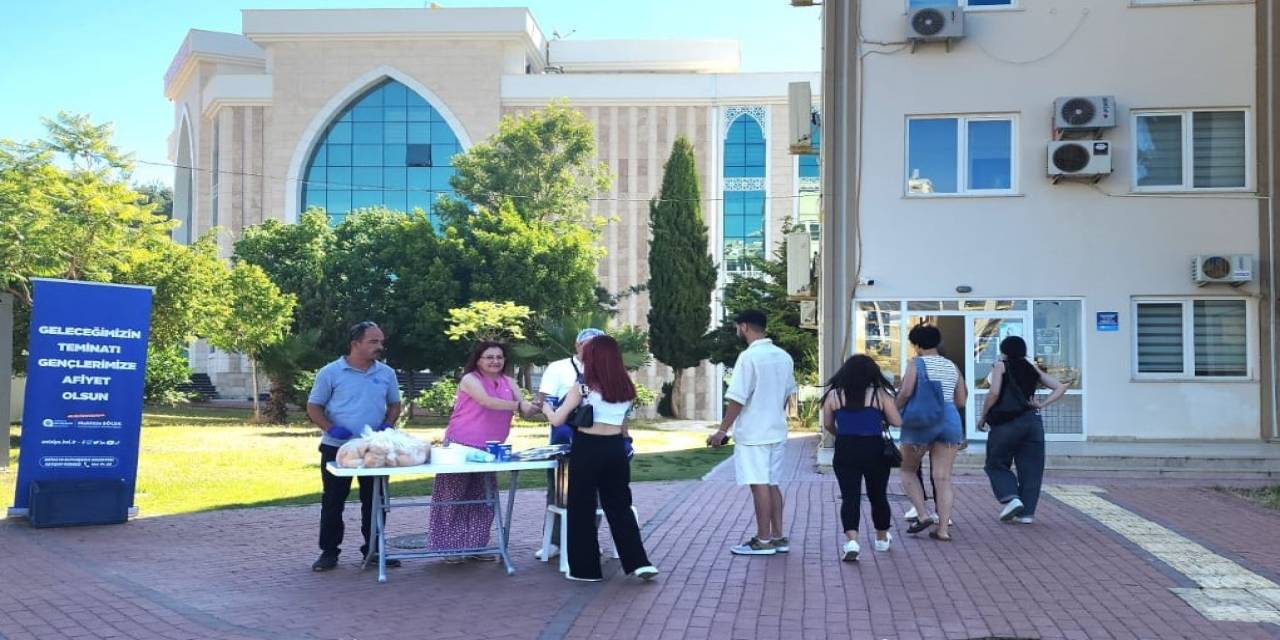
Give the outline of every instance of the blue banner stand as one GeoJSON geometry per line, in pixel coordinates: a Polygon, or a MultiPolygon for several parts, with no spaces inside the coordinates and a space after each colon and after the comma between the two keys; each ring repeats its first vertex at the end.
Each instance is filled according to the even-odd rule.
{"type": "Polygon", "coordinates": [[[126,484],[128,504],[133,506],[141,428],[143,395],[153,287],[47,279],[32,279],[34,304],[31,318],[29,352],[16,491],[9,517],[26,517],[29,513],[30,488],[33,482],[67,480],[119,480],[126,484]]]}

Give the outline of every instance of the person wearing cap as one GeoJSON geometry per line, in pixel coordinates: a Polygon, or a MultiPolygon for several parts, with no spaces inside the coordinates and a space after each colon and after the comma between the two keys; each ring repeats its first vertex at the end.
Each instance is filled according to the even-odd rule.
{"type": "Polygon", "coordinates": [[[783,497],[780,486],[788,427],[786,409],[791,396],[797,391],[792,357],[765,336],[767,317],[762,311],[750,309],[738,313],[734,320],[737,336],[746,341],[748,347],[739,354],[733,366],[731,382],[725,394],[728,403],[719,429],[707,438],[707,444],[714,447],[724,446],[731,427],[737,444],[733,455],[737,484],[750,486],[757,524],[756,536],[729,550],[736,555],[772,555],[790,551],[789,539],[783,533],[783,497]]]}
{"type": "MultiPolygon", "coordinates": [[[[575,340],[575,355],[549,363],[542,375],[536,399],[557,410],[569,390],[576,385],[583,383],[583,368],[582,357],[585,347],[591,339],[606,334],[598,328],[585,328],[578,333],[575,340]]],[[[571,444],[573,429],[567,424],[551,424],[550,429],[550,444],[571,444]]],[[[548,560],[558,555],[561,542],[559,538],[560,525],[558,514],[553,523],[553,543],[550,547],[548,560]]],[[[556,502],[556,493],[555,470],[548,470],[547,501],[549,505],[556,502]]],[[[541,559],[542,549],[538,549],[536,556],[541,559]]]]}
{"type": "MultiPolygon", "coordinates": [[[[335,476],[327,471],[326,464],[335,460],[340,446],[348,440],[359,435],[367,425],[377,432],[393,426],[401,413],[401,395],[394,370],[377,359],[383,354],[384,335],[376,323],[365,321],[352,326],[348,333],[348,353],[318,370],[306,407],[308,417],[324,432],[319,447],[323,488],[319,542],[322,553],[312,566],[314,572],[328,571],[336,567],[344,535],[343,510],[351,488],[352,478],[335,476]]],[[[365,544],[360,549],[362,556],[368,555],[370,534],[374,477],[360,477],[361,528],[365,544]]],[[[399,560],[387,560],[387,566],[400,566],[399,560]]]]}

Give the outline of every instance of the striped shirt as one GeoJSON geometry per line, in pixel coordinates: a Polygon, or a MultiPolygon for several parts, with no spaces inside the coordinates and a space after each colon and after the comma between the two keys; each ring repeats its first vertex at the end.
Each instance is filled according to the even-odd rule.
{"type": "Polygon", "coordinates": [[[941,355],[922,356],[925,366],[927,375],[931,381],[940,383],[945,403],[954,403],[954,392],[959,379],[959,371],[953,362],[941,355]]]}

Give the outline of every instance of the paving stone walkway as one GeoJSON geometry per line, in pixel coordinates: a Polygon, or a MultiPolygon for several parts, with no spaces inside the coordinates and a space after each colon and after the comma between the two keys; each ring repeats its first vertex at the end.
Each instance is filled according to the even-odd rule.
{"type": "MultiPolygon", "coordinates": [[[[865,552],[858,563],[839,563],[838,489],[833,477],[813,471],[813,435],[789,441],[786,520],[793,552],[773,557],[735,557],[727,551],[753,531],[750,496],[732,482],[732,467],[719,468],[702,481],[633,485],[650,557],[664,573],[650,585],[619,575],[616,561],[606,564],[606,583],[572,583],[532,557],[540,537],[543,493],[525,490],[517,499],[512,548],[519,571],[509,578],[493,562],[449,566],[439,561],[408,561],[380,585],[371,571],[360,571],[352,544],[337,572],[312,574],[319,506],[250,509],[140,519],[115,527],[34,530],[20,522],[0,521],[0,638],[258,639],[653,638],[1280,638],[1280,515],[1211,489],[1212,482],[1051,476],[1034,526],[1003,525],[994,520],[996,507],[983,476],[958,476],[955,541],[949,544],[907,535],[900,516],[907,505],[894,482],[895,547],[888,553],[865,552]]],[[[391,534],[420,533],[427,515],[409,510],[392,512],[391,534]]],[[[348,532],[357,532],[357,508],[348,508],[348,532]]]]}

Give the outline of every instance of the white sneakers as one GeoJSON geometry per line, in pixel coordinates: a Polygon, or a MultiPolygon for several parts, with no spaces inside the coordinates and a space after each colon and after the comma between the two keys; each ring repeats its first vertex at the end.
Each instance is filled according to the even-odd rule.
{"type": "MultiPolygon", "coordinates": [[[[847,562],[854,562],[858,559],[861,549],[859,543],[855,540],[847,540],[842,548],[841,557],[842,561],[847,562]]],[[[873,538],[873,548],[878,552],[889,552],[892,541],[892,535],[887,533],[885,539],[873,538]]]]}
{"type": "Polygon", "coordinates": [[[1034,516],[1020,516],[1015,519],[1016,522],[1020,524],[1034,524],[1034,516]]]}
{"type": "Polygon", "coordinates": [[[560,552],[558,545],[549,545],[549,551],[547,559],[543,557],[543,550],[540,548],[535,551],[535,559],[542,561],[547,561],[558,556],[560,552]]]}
{"type": "Polygon", "coordinates": [[[634,576],[640,578],[645,581],[650,581],[657,577],[659,573],[658,569],[650,564],[636,569],[632,574],[634,576]]]}
{"type": "Polygon", "coordinates": [[[1015,497],[1006,504],[999,514],[999,520],[1002,522],[1009,522],[1020,516],[1023,512],[1024,508],[1024,504],[1019,498],[1015,497]]]}
{"type": "Polygon", "coordinates": [[[856,561],[860,552],[860,546],[856,540],[848,540],[843,547],[842,560],[846,562],[852,562],[856,561]]]}
{"type": "Polygon", "coordinates": [[[887,532],[884,540],[877,538],[874,539],[874,549],[878,552],[886,552],[890,550],[892,539],[892,535],[887,532]]]}

